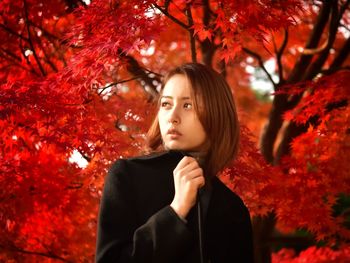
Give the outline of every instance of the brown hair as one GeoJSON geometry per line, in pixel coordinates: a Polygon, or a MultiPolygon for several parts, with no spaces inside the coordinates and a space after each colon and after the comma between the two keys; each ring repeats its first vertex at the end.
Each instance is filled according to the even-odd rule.
{"type": "MultiPolygon", "coordinates": [[[[194,98],[194,107],[201,123],[206,133],[209,144],[209,148],[206,157],[204,169],[209,176],[214,176],[226,166],[235,158],[238,151],[239,137],[239,123],[236,109],[231,89],[222,75],[210,68],[202,64],[196,63],[187,63],[173,69],[165,76],[160,93],[162,93],[164,87],[168,80],[174,75],[179,74],[186,76],[190,82],[194,98]],[[199,108],[198,105],[205,106],[199,108]]],[[[152,151],[163,150],[162,140],[158,120],[157,114],[148,132],[146,146],[152,151]]],[[[158,102],[158,110],[159,108],[159,100],[158,102]]]]}

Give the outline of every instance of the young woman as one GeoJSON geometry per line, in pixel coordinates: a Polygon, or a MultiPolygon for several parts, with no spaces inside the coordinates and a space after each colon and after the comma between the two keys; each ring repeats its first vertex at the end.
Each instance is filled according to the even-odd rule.
{"type": "Polygon", "coordinates": [[[99,212],[96,254],[96,262],[113,262],[118,263],[133,262],[192,263],[201,262],[219,263],[232,262],[253,263],[253,248],[251,222],[249,212],[240,198],[223,184],[217,177],[218,173],[236,157],[239,140],[239,125],[235,106],[231,91],[225,79],[215,71],[201,64],[195,63],[187,63],[174,69],[165,77],[161,91],[158,106],[158,112],[148,132],[147,148],[154,152],[144,156],[118,160],[111,168],[106,178],[99,212]]]}

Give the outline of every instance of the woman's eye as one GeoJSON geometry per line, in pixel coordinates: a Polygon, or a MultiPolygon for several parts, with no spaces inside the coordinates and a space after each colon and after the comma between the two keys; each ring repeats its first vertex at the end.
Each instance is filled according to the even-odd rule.
{"type": "Polygon", "coordinates": [[[192,108],[192,104],[190,103],[185,103],[184,106],[186,109],[191,109],[192,108]]]}
{"type": "Polygon", "coordinates": [[[170,103],[168,102],[161,102],[161,107],[166,107],[170,105],[170,103]]]}

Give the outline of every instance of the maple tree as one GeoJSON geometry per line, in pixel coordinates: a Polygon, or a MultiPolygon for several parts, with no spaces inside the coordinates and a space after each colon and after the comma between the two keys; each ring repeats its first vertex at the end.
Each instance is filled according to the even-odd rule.
{"type": "Polygon", "coordinates": [[[320,1],[287,0],[283,1],[179,0],[151,1],[97,0],[89,3],[77,0],[55,0],[50,2],[35,0],[12,1],[6,0],[0,3],[0,36],[3,41],[0,46],[0,135],[0,184],[2,189],[0,211],[0,259],[9,262],[31,262],[44,261],[83,262],[93,260],[98,206],[105,175],[111,163],[120,157],[132,156],[141,153],[144,136],[154,112],[162,75],[174,66],[187,61],[198,61],[213,67],[225,76],[233,89],[242,122],[241,150],[238,159],[221,174],[221,179],[233,190],[240,194],[249,208],[253,218],[257,262],[301,262],[312,258],[316,262],[323,262],[322,258],[332,257],[339,262],[349,260],[348,244],[349,236],[346,205],[339,205],[349,192],[350,182],[349,141],[349,54],[350,50],[349,29],[349,1],[340,0],[320,1]],[[250,89],[250,79],[261,72],[274,89],[272,102],[259,102],[250,89]],[[272,249],[286,240],[299,240],[294,231],[299,229],[307,231],[307,237],[301,240],[307,250],[298,255],[285,249],[271,256],[272,249]],[[71,160],[72,153],[78,153],[86,162],[86,168],[71,160]],[[320,239],[327,244],[326,248],[313,247],[320,239]],[[275,65],[272,73],[265,64],[270,61],[275,65]]]}

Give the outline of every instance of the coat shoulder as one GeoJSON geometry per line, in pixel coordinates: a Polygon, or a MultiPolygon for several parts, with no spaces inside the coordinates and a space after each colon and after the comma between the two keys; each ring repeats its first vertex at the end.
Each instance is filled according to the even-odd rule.
{"type": "Polygon", "coordinates": [[[214,180],[213,184],[217,185],[216,186],[217,191],[223,200],[226,200],[226,204],[229,205],[238,211],[240,211],[245,213],[249,212],[245,204],[242,199],[238,194],[233,191],[218,178],[216,177],[214,180]]]}
{"type": "Polygon", "coordinates": [[[163,152],[158,152],[145,155],[136,156],[125,158],[121,158],[115,161],[111,166],[110,171],[113,173],[124,172],[130,175],[137,174],[151,173],[163,171],[170,169],[172,171],[184,155],[180,152],[176,151],[167,151],[163,152]]]}
{"type": "Polygon", "coordinates": [[[161,158],[168,152],[155,152],[151,153],[143,155],[139,155],[127,158],[127,160],[131,161],[135,161],[150,160],[160,158],[161,158]]]}
{"type": "Polygon", "coordinates": [[[142,155],[131,157],[124,159],[130,164],[157,164],[157,165],[174,161],[178,161],[184,156],[183,153],[176,151],[165,151],[161,152],[156,152],[144,155],[142,155]]]}
{"type": "Polygon", "coordinates": [[[126,166],[135,163],[147,163],[148,161],[157,160],[161,159],[167,153],[163,152],[158,152],[156,153],[152,153],[144,155],[140,155],[124,158],[120,158],[114,161],[111,166],[111,170],[117,169],[123,166],[124,169],[125,167],[126,166]]]}

